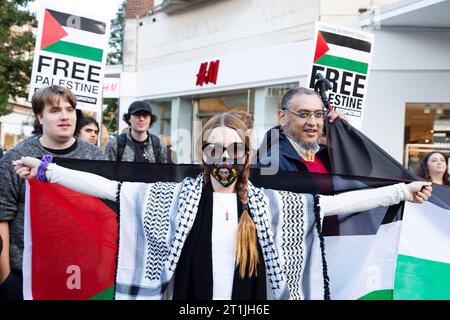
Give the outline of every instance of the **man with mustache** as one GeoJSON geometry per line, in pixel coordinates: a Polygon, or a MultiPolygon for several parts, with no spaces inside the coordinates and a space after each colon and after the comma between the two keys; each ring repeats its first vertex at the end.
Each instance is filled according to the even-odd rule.
{"type": "Polygon", "coordinates": [[[345,116],[337,112],[332,112],[328,117],[323,107],[322,101],[315,91],[307,88],[300,87],[289,90],[283,97],[278,113],[279,126],[274,127],[268,131],[259,150],[259,154],[258,167],[270,167],[280,170],[284,170],[319,173],[330,173],[330,161],[326,146],[320,143],[323,133],[324,121],[326,117],[331,123],[338,117],[346,120],[345,116]]]}
{"type": "MultiPolygon", "coordinates": [[[[259,160],[256,167],[269,167],[276,171],[280,170],[297,171],[307,173],[331,173],[331,163],[326,145],[321,143],[324,139],[323,134],[324,122],[325,120],[332,122],[337,118],[347,120],[343,114],[334,111],[327,115],[320,97],[314,90],[302,87],[298,87],[287,91],[282,98],[278,114],[279,125],[269,130],[264,138],[263,143],[258,151],[259,155],[259,160]]],[[[339,234],[338,216],[334,215],[325,218],[323,227],[326,234],[339,234]]]]}

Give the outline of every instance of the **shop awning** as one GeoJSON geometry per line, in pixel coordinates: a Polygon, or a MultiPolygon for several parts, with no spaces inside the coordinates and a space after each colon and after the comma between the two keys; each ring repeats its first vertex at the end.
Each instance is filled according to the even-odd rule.
{"type": "Polygon", "coordinates": [[[184,10],[190,7],[196,6],[200,4],[208,2],[208,0],[162,0],[155,2],[155,5],[152,11],[152,13],[161,12],[166,12],[164,13],[169,14],[182,10],[184,10]]]}
{"type": "Polygon", "coordinates": [[[450,28],[450,21],[449,17],[450,9],[450,0],[400,0],[390,4],[369,10],[361,14],[360,23],[360,27],[385,28],[396,28],[394,27],[405,28],[411,27],[420,28],[450,28]]]}

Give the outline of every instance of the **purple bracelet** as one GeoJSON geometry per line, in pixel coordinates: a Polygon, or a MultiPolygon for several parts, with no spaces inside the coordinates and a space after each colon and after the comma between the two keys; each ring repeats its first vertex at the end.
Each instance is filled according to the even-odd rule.
{"type": "Polygon", "coordinates": [[[46,155],[42,157],[41,162],[37,170],[37,180],[38,180],[42,182],[48,182],[48,181],[45,175],[46,170],[49,164],[52,163],[53,157],[52,155],[46,155]]]}

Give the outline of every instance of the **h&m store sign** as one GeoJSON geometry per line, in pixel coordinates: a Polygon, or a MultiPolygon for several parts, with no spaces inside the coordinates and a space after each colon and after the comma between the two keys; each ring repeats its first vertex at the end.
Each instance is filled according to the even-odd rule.
{"type": "Polygon", "coordinates": [[[196,76],[196,86],[203,86],[203,84],[208,84],[210,83],[215,85],[217,82],[220,60],[214,60],[216,61],[205,62],[201,63],[198,72],[196,76]]]}

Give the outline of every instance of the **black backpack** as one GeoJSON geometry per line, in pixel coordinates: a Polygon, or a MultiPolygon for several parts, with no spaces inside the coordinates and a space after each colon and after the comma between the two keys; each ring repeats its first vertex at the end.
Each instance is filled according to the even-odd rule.
{"type": "MultiPolygon", "coordinates": [[[[121,161],[126,146],[127,140],[127,133],[123,133],[117,136],[117,154],[116,161],[121,161]]],[[[150,135],[153,151],[155,155],[155,162],[157,163],[161,162],[160,160],[161,149],[160,140],[155,136],[151,134],[150,135]]]]}

